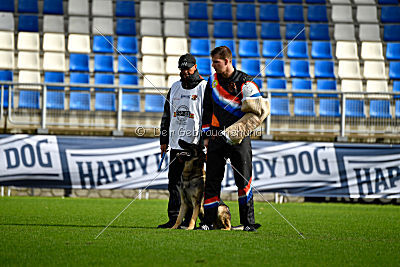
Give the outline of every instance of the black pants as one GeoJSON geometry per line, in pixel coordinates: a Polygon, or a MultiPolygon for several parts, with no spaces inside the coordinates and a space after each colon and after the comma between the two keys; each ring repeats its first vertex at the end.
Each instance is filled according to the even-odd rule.
{"type": "Polygon", "coordinates": [[[220,138],[210,139],[207,153],[206,176],[204,209],[205,211],[205,224],[211,224],[215,221],[217,214],[218,204],[220,200],[221,183],[224,177],[225,171],[226,159],[230,159],[234,175],[235,183],[238,188],[238,195],[240,219],[240,223],[244,225],[252,225],[255,223],[254,214],[254,207],[252,190],[251,186],[252,174],[252,151],[250,138],[246,137],[241,144],[232,146],[226,143],[220,138]]]}

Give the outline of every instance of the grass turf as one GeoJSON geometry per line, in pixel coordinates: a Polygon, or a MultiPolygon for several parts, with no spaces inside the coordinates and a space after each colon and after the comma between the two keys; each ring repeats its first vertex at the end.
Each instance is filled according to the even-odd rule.
{"type": "MultiPolygon", "coordinates": [[[[239,231],[194,231],[155,229],[157,225],[166,221],[167,200],[136,200],[96,241],[94,237],[132,200],[128,199],[71,199],[28,197],[0,198],[0,262],[2,266],[17,265],[45,266],[66,265],[80,266],[97,265],[144,265],[148,266],[171,265],[218,265],[222,266],[263,265],[353,265],[361,266],[370,265],[399,265],[400,237],[400,206],[388,206],[349,204],[331,204],[291,203],[274,206],[305,235],[305,241],[266,203],[262,202],[255,203],[256,222],[263,224],[256,234],[239,231]]],[[[231,209],[233,226],[238,224],[238,207],[236,202],[227,202],[231,209]]]]}

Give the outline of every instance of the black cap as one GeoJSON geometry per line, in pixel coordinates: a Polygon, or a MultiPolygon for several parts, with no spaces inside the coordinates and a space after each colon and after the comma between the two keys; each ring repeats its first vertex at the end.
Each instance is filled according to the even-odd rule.
{"type": "Polygon", "coordinates": [[[178,68],[182,69],[187,68],[191,68],[196,64],[196,60],[194,56],[188,53],[184,55],[182,55],[179,59],[178,68]]]}

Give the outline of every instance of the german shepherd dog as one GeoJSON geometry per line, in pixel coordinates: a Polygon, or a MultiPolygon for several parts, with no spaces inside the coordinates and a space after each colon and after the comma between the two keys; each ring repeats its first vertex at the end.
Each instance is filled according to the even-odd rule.
{"type": "MultiPolygon", "coordinates": [[[[184,217],[189,208],[193,209],[192,216],[187,230],[194,230],[198,216],[202,220],[204,216],[204,208],[203,206],[204,202],[205,176],[204,165],[206,157],[200,145],[191,144],[179,139],[178,144],[185,150],[177,154],[177,158],[185,162],[185,164],[182,175],[182,181],[179,189],[181,198],[181,204],[179,214],[175,224],[171,229],[177,229],[182,223],[184,217]]],[[[218,215],[214,226],[218,229],[231,230],[231,214],[228,206],[221,202],[218,208],[218,215]]]]}

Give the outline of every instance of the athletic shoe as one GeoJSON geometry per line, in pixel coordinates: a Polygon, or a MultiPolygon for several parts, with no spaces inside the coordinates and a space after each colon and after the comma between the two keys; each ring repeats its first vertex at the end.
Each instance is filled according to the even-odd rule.
{"type": "Polygon", "coordinates": [[[157,226],[157,228],[172,228],[175,224],[176,221],[173,221],[171,220],[167,222],[168,223],[162,224],[157,226]]]}
{"type": "Polygon", "coordinates": [[[198,230],[213,230],[213,225],[202,224],[199,228],[196,229],[198,230]]]}
{"type": "Polygon", "coordinates": [[[256,228],[253,227],[255,226],[250,225],[246,225],[245,227],[244,225],[243,231],[252,232],[257,232],[256,228]]]}

